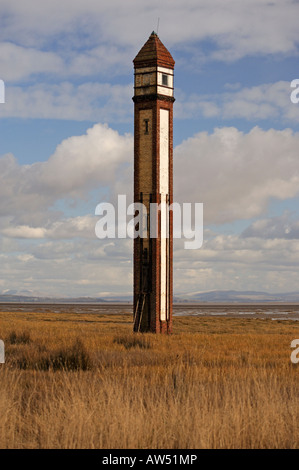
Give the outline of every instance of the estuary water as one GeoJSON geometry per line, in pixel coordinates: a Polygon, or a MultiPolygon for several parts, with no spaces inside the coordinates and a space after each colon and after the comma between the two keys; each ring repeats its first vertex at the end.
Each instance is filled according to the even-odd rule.
{"type": "MultiPolygon", "coordinates": [[[[251,304],[234,304],[206,303],[204,304],[178,303],[173,306],[173,316],[221,316],[232,317],[255,318],[271,318],[273,321],[278,320],[288,320],[299,321],[299,304],[281,304],[277,303],[251,304]]],[[[96,304],[88,303],[36,303],[0,303],[0,312],[23,312],[60,313],[97,314],[133,314],[133,307],[131,303],[113,303],[109,302],[96,304]]]]}

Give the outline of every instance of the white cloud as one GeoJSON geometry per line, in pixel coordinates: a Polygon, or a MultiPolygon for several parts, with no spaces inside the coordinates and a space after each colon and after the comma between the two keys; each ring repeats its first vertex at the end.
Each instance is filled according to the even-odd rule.
{"type": "Polygon", "coordinates": [[[88,238],[95,239],[95,217],[90,215],[83,216],[71,217],[49,222],[43,227],[33,227],[25,225],[14,225],[13,220],[4,227],[0,231],[4,236],[13,238],[36,239],[70,239],[79,237],[82,238],[88,238]]]}
{"type": "Polygon", "coordinates": [[[63,69],[63,60],[53,52],[47,52],[32,48],[28,48],[17,45],[10,42],[2,42],[0,45],[0,62],[1,78],[5,81],[15,81],[24,79],[31,75],[35,74],[44,73],[52,75],[56,74],[63,69]]]}
{"type": "MultiPolygon", "coordinates": [[[[0,108],[0,117],[38,118],[75,120],[80,121],[85,120],[105,122],[132,122],[133,116],[133,107],[131,99],[133,92],[133,84],[124,85],[95,82],[88,82],[76,85],[68,81],[58,83],[40,83],[26,86],[6,85],[6,104],[0,108]]],[[[252,87],[246,87],[236,91],[200,95],[193,93],[189,95],[178,89],[176,93],[176,101],[174,109],[175,119],[188,119],[196,117],[230,119],[244,119],[255,122],[259,120],[273,120],[279,123],[295,124],[299,123],[299,105],[292,103],[290,99],[291,91],[290,82],[284,81],[273,83],[263,84],[252,87]]]]}
{"type": "Polygon", "coordinates": [[[211,290],[250,290],[274,292],[283,292],[298,291],[299,240],[274,239],[268,240],[260,238],[243,238],[236,235],[215,235],[206,237],[203,246],[200,250],[191,251],[182,249],[182,244],[177,244],[174,254],[175,263],[174,276],[174,284],[176,292],[193,292],[211,290]]]}
{"type": "MultiPolygon", "coordinates": [[[[1,11],[3,16],[1,32],[4,41],[34,49],[49,50],[56,50],[59,57],[65,57],[65,67],[72,61],[71,48],[79,53],[78,59],[74,59],[73,66],[76,70],[81,69],[84,75],[84,68],[93,72],[98,69],[98,64],[103,60],[104,69],[114,63],[112,69],[122,63],[122,55],[139,49],[146,38],[155,27],[159,17],[161,37],[172,49],[177,45],[181,48],[197,44],[194,50],[197,55],[199,41],[211,41],[216,47],[209,53],[212,59],[232,61],[248,55],[275,54],[289,54],[297,51],[298,40],[297,25],[298,3],[292,0],[274,0],[270,2],[266,0],[210,0],[188,0],[183,3],[178,0],[153,0],[150,4],[143,2],[115,0],[111,1],[83,0],[67,0],[63,2],[56,0],[41,3],[37,0],[29,0],[22,2],[15,0],[1,0],[1,11]]],[[[17,68],[21,77],[26,73],[28,66],[24,64],[17,68]]],[[[39,67],[42,72],[43,68],[32,62],[32,71],[39,67]]],[[[43,53],[42,60],[47,56],[43,53]]]]}
{"type": "Polygon", "coordinates": [[[64,82],[57,84],[36,84],[24,87],[14,86],[6,86],[6,104],[0,108],[0,117],[38,118],[78,120],[79,121],[85,120],[106,122],[109,121],[120,121],[124,122],[132,119],[133,109],[131,98],[133,93],[133,87],[130,85],[113,85],[106,83],[85,83],[77,86],[69,82],[64,82]]]}
{"type": "MultiPolygon", "coordinates": [[[[204,223],[223,223],[260,216],[264,213],[271,198],[284,199],[295,197],[299,191],[299,173],[297,161],[299,134],[287,129],[279,131],[273,129],[266,131],[256,127],[246,134],[234,128],[225,128],[217,129],[211,134],[202,132],[186,140],[175,149],[174,170],[175,201],[184,202],[204,202],[204,223]]],[[[26,227],[46,228],[48,233],[34,232],[44,236],[54,236],[59,233],[66,233],[64,227],[71,231],[86,219],[64,217],[62,209],[54,211],[56,201],[88,200],[90,191],[96,189],[100,192],[106,187],[106,195],[111,195],[115,201],[117,194],[128,194],[128,203],[131,197],[133,173],[133,139],[131,135],[122,136],[107,126],[98,124],[88,130],[85,135],[71,137],[60,144],[48,161],[28,165],[20,166],[13,156],[8,154],[0,158],[0,212],[2,217],[10,217],[9,225],[20,226],[18,234],[26,227]]]]}
{"type": "MultiPolygon", "coordinates": [[[[34,291],[38,290],[53,295],[98,295],[103,291],[130,294],[132,290],[132,240],[45,240],[36,245],[29,246],[25,239],[20,245],[18,253],[1,254],[0,274],[3,281],[2,289],[26,289],[34,291]]],[[[299,241],[282,239],[268,240],[260,238],[241,238],[236,235],[210,235],[205,238],[204,246],[199,250],[183,250],[181,246],[176,246],[174,253],[174,268],[175,292],[192,292],[219,289],[262,290],[273,292],[298,290],[299,241]]]]}
{"type": "MultiPolygon", "coordinates": [[[[6,81],[6,104],[0,108],[1,116],[108,121],[125,121],[132,118],[132,87],[92,82],[96,75],[106,82],[112,77],[132,71],[132,59],[160,18],[160,37],[173,52],[178,65],[186,59],[195,66],[206,60],[232,61],[247,56],[273,54],[298,55],[298,3],[290,0],[218,0],[154,1],[150,3],[131,1],[70,0],[49,2],[1,0],[0,77],[6,81]],[[79,84],[88,76],[88,83],[79,84]],[[209,47],[200,47],[207,42],[209,47]]],[[[37,289],[54,294],[93,295],[103,291],[132,292],[132,241],[93,240],[95,219],[92,215],[69,216],[67,205],[71,201],[90,201],[90,191],[106,191],[107,197],[132,192],[133,137],[123,136],[99,123],[82,136],[72,137],[62,142],[48,161],[21,166],[11,154],[0,157],[0,268],[1,288],[37,289]]],[[[200,133],[183,142],[175,151],[175,194],[178,201],[204,202],[204,225],[264,216],[270,198],[285,199],[298,195],[299,179],[297,160],[299,135],[289,130],[282,131],[254,129],[246,135],[234,128],[215,129],[212,134],[200,133]]],[[[297,222],[265,218],[254,223],[239,237],[235,235],[208,235],[201,251],[183,250],[177,244],[175,252],[175,287],[181,291],[239,288],[244,289],[285,290],[298,289],[298,257],[297,222]]],[[[252,120],[274,118],[290,123],[299,121],[299,107],[291,104],[289,82],[281,82],[240,89],[240,84],[225,84],[225,93],[212,95],[184,97],[184,109],[178,99],[176,105],[178,117],[219,117],[224,119],[241,118],[252,120]]]]}
{"type": "Polygon", "coordinates": [[[134,50],[130,47],[123,48],[120,43],[118,46],[106,44],[102,44],[80,53],[73,51],[67,61],[64,73],[68,75],[83,76],[95,75],[100,76],[109,74],[110,78],[123,72],[127,72],[130,68],[130,66],[132,71],[132,58],[134,54],[134,50]]]}
{"type": "Polygon", "coordinates": [[[265,84],[249,88],[245,88],[234,94],[228,95],[224,95],[223,110],[223,118],[232,118],[234,117],[249,119],[265,119],[274,118],[286,121],[299,122],[299,108],[292,104],[290,98],[291,90],[289,82],[282,81],[271,84],[265,84]]]}
{"type": "MultiPolygon", "coordinates": [[[[129,135],[122,136],[106,126],[97,124],[84,135],[72,137],[62,142],[48,161],[20,166],[11,154],[0,158],[0,231],[2,235],[0,242],[2,248],[0,277],[6,280],[2,289],[24,288],[30,290],[75,295],[98,295],[100,291],[132,292],[132,240],[97,240],[94,229],[97,218],[92,215],[69,216],[66,206],[59,211],[52,210],[58,200],[63,201],[89,199],[89,191],[105,187],[115,196],[121,187],[121,194],[129,193],[132,188],[133,138],[129,135]]],[[[175,201],[204,202],[204,225],[262,216],[270,198],[286,199],[298,195],[299,172],[297,162],[299,135],[288,129],[283,131],[252,129],[247,135],[234,128],[215,129],[212,134],[200,133],[185,141],[175,149],[175,201]]],[[[177,292],[218,289],[237,289],[290,290],[298,283],[299,241],[294,236],[297,223],[291,226],[290,236],[271,237],[271,226],[279,227],[278,219],[253,224],[243,235],[218,235],[205,231],[204,247],[199,250],[182,250],[183,239],[175,243],[175,287],[177,292]]]]}
{"type": "MultiPolygon", "coordinates": [[[[48,295],[60,296],[100,295],[101,291],[124,293],[130,293],[132,288],[132,265],[118,258],[114,259],[111,255],[107,256],[92,256],[93,252],[91,245],[86,250],[86,242],[78,241],[72,243],[55,241],[55,243],[50,242],[31,248],[28,254],[28,244],[23,245],[24,252],[19,254],[11,253],[4,255],[0,255],[0,276],[4,281],[0,288],[4,290],[11,289],[43,292],[48,295]],[[85,284],[81,283],[84,278],[85,284]],[[87,255],[90,249],[90,256],[87,255]]],[[[94,250],[98,247],[95,241],[94,250]]]]}
{"type": "Polygon", "coordinates": [[[206,132],[202,132],[188,139],[178,146],[175,151],[174,176],[175,199],[182,202],[202,202],[204,206],[204,224],[215,223],[225,223],[240,219],[249,219],[260,215],[264,213],[271,197],[280,200],[295,197],[299,192],[299,180],[298,157],[299,134],[287,129],[280,131],[272,129],[265,131],[257,127],[253,128],[247,135],[233,127],[217,129],[210,135],[206,132]]]}
{"type": "Polygon", "coordinates": [[[0,216],[14,217],[14,223],[26,226],[33,222],[36,227],[60,216],[62,212],[48,211],[57,200],[80,200],[87,196],[89,192],[96,189],[100,192],[105,187],[111,190],[111,182],[121,180],[122,174],[126,174],[128,163],[132,160],[133,150],[133,141],[130,135],[121,136],[115,131],[105,125],[98,124],[87,130],[85,135],[71,137],[62,142],[48,161],[21,166],[11,154],[4,155],[0,159],[0,216]]]}
{"type": "Polygon", "coordinates": [[[41,76],[48,81],[67,78],[71,79],[80,77],[93,76],[101,77],[109,75],[110,78],[125,71],[127,72],[130,66],[134,52],[131,48],[125,48],[118,46],[106,44],[102,44],[83,51],[72,50],[68,51],[60,50],[56,52],[40,50],[37,43],[36,47],[27,47],[9,42],[0,42],[0,62],[1,78],[6,82],[18,82],[25,81],[35,75],[41,76]]]}
{"type": "Polygon", "coordinates": [[[15,238],[27,238],[31,239],[40,238],[44,238],[46,233],[46,232],[45,228],[35,227],[31,227],[24,225],[20,226],[17,226],[7,227],[2,230],[2,234],[5,236],[15,238]]]}
{"type": "Polygon", "coordinates": [[[268,239],[299,239],[299,221],[294,219],[289,213],[284,213],[283,215],[264,219],[261,219],[254,222],[247,228],[242,232],[242,237],[246,238],[253,237],[268,239]]]}
{"type": "MultiPolygon", "coordinates": [[[[263,84],[252,87],[246,87],[233,92],[217,93],[213,93],[213,95],[201,95],[193,94],[189,96],[179,91],[178,96],[178,102],[176,103],[175,112],[176,117],[183,119],[197,117],[202,115],[207,118],[216,117],[224,119],[228,119],[239,118],[254,121],[267,119],[276,120],[280,123],[283,122],[292,123],[299,123],[299,106],[292,103],[290,99],[291,91],[290,82],[282,81],[274,83],[263,84]]],[[[228,84],[224,87],[228,89],[228,84]]]]}
{"type": "Polygon", "coordinates": [[[127,134],[123,136],[120,135],[106,125],[97,124],[90,128],[85,135],[79,136],[75,136],[65,140],[57,147],[55,152],[47,162],[33,165],[32,169],[41,187],[48,190],[51,194],[55,193],[61,197],[80,197],[85,192],[97,187],[100,184],[110,185],[117,177],[121,178],[121,170],[123,165],[132,160],[133,148],[133,141],[132,136],[127,134]]]}

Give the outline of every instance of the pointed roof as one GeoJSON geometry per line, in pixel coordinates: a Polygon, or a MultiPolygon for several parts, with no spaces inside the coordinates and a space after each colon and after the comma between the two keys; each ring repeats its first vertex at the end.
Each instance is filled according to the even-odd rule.
{"type": "Polygon", "coordinates": [[[170,68],[174,68],[175,61],[174,60],[169,52],[163,44],[156,33],[153,31],[147,41],[143,46],[133,61],[135,69],[136,68],[152,66],[160,66],[170,68]]]}

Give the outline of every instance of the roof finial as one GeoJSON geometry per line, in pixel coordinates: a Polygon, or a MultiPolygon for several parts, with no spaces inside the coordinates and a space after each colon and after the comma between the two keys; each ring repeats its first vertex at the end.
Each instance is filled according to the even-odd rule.
{"type": "Polygon", "coordinates": [[[160,18],[158,18],[157,27],[157,34],[158,36],[159,26],[160,18]]]}

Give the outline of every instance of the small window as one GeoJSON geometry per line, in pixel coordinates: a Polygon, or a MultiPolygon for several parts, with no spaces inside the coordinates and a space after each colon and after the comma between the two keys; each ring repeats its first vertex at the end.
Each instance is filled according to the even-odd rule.
{"type": "Polygon", "coordinates": [[[149,134],[149,119],[144,119],[145,127],[145,132],[143,133],[148,134],[149,134]]]}
{"type": "Polygon", "coordinates": [[[167,86],[168,86],[168,75],[164,74],[162,74],[162,85],[167,86]]]}

